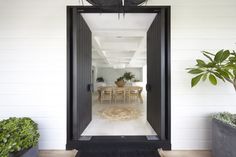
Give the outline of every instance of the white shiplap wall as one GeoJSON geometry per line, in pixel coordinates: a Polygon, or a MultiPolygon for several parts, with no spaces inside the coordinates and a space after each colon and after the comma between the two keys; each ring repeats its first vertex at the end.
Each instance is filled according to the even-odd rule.
{"type": "Polygon", "coordinates": [[[12,116],[28,116],[33,118],[39,125],[41,135],[39,147],[42,149],[64,149],[66,138],[66,44],[66,21],[65,2],[62,0],[51,1],[43,0],[23,0],[19,1],[15,0],[0,0],[0,119],[12,116]]]}
{"type": "MultiPolygon", "coordinates": [[[[40,149],[64,149],[66,141],[66,5],[71,5],[78,4],[78,0],[23,0],[19,1],[15,0],[0,0],[0,118],[2,119],[11,116],[31,116],[39,125],[41,135],[40,144],[40,149]]],[[[211,141],[211,125],[209,117],[212,113],[220,111],[229,111],[236,112],[236,96],[232,86],[220,82],[220,86],[213,87],[207,83],[201,84],[196,88],[190,89],[190,76],[185,72],[185,68],[194,64],[194,58],[201,57],[200,50],[215,50],[224,48],[231,49],[236,49],[236,1],[234,0],[170,0],[149,0],[149,5],[171,5],[172,9],[171,19],[172,25],[171,27],[172,73],[172,139],[173,149],[209,149],[211,141]]]]}

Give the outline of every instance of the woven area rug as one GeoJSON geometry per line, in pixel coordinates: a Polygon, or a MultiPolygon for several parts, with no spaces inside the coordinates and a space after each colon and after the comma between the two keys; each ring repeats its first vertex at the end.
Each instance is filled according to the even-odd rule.
{"type": "Polygon", "coordinates": [[[129,106],[110,106],[103,109],[104,110],[99,111],[99,116],[100,114],[103,118],[111,120],[131,120],[139,118],[141,116],[141,112],[137,107],[129,106]]]}

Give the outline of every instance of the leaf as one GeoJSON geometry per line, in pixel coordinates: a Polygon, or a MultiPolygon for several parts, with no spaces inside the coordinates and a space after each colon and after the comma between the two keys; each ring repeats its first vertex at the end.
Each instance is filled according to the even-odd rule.
{"type": "Polygon", "coordinates": [[[236,70],[236,65],[229,63],[224,67],[226,70],[236,70]]]}
{"type": "Polygon", "coordinates": [[[216,77],[212,74],[209,75],[209,80],[213,85],[217,85],[217,81],[216,77]]]}
{"type": "Polygon", "coordinates": [[[204,53],[202,54],[209,59],[209,60],[213,62],[213,59],[208,55],[204,53]]]}
{"type": "Polygon", "coordinates": [[[230,77],[227,72],[224,71],[220,69],[217,69],[216,71],[225,78],[227,79],[231,78],[230,77]]]}
{"type": "Polygon", "coordinates": [[[197,69],[193,69],[191,70],[187,73],[194,74],[199,74],[203,72],[203,70],[197,69]]]}
{"type": "Polygon", "coordinates": [[[223,69],[223,71],[227,73],[231,78],[234,78],[234,75],[226,69],[223,69]]]}
{"type": "Polygon", "coordinates": [[[206,63],[202,60],[198,59],[196,60],[197,62],[197,66],[198,66],[202,67],[206,65],[206,63]]]}
{"type": "Polygon", "coordinates": [[[205,51],[202,51],[202,52],[210,55],[215,56],[215,54],[205,51]]]}
{"type": "Polygon", "coordinates": [[[224,50],[220,50],[220,52],[219,50],[215,56],[214,61],[218,63],[221,63],[227,59],[230,55],[230,51],[229,50],[225,50],[224,52],[224,50]]]}
{"type": "Polygon", "coordinates": [[[208,72],[204,74],[202,78],[203,82],[204,81],[207,79],[208,73],[208,72]]]}
{"type": "Polygon", "coordinates": [[[220,62],[223,54],[224,50],[221,50],[217,52],[214,58],[214,61],[218,63],[220,62]]]}
{"type": "Polygon", "coordinates": [[[229,61],[236,61],[236,57],[229,57],[229,61]]]}
{"type": "Polygon", "coordinates": [[[224,51],[221,57],[220,63],[221,62],[222,62],[226,60],[230,55],[230,54],[229,50],[225,50],[227,51],[224,51]]]}
{"type": "Polygon", "coordinates": [[[224,76],[223,78],[219,73],[215,72],[212,72],[214,75],[220,79],[225,82],[224,76]]]}
{"type": "Polygon", "coordinates": [[[191,87],[194,87],[196,84],[197,86],[197,84],[200,80],[203,75],[204,74],[201,74],[195,77],[191,80],[191,87]]]}
{"type": "Polygon", "coordinates": [[[233,70],[233,73],[236,78],[236,70],[233,70]]]}
{"type": "Polygon", "coordinates": [[[215,68],[216,63],[214,61],[209,63],[205,66],[208,68],[215,68]]]}

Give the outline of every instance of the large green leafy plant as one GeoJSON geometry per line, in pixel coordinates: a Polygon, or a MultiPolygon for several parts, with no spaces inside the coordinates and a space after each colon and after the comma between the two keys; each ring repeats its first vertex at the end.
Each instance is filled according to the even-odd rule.
{"type": "Polygon", "coordinates": [[[135,77],[135,75],[130,72],[125,72],[123,76],[124,79],[128,81],[134,79],[135,77]]]}
{"type": "Polygon", "coordinates": [[[188,73],[195,75],[196,76],[192,78],[191,82],[191,86],[193,87],[198,84],[200,80],[205,81],[205,80],[209,80],[213,85],[217,85],[218,81],[219,80],[223,80],[222,81],[231,83],[234,87],[236,91],[236,52],[234,51],[224,50],[220,50],[215,54],[210,52],[204,51],[201,53],[206,57],[206,61],[199,59],[196,60],[197,64],[192,68],[188,68],[188,73]]]}
{"type": "Polygon", "coordinates": [[[29,118],[8,118],[10,119],[0,121],[0,156],[3,157],[8,157],[10,153],[18,151],[32,147],[37,145],[38,144],[39,136],[38,127],[36,123],[32,120],[29,118]]]}

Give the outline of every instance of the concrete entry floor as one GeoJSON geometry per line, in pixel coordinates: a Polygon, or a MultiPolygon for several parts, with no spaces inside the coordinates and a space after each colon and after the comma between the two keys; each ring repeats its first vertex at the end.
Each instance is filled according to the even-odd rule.
{"type": "Polygon", "coordinates": [[[97,98],[97,95],[93,95],[92,112],[92,120],[85,130],[82,134],[84,136],[117,136],[124,135],[133,136],[138,135],[136,136],[143,135],[141,136],[152,135],[156,135],[156,133],[148,122],[146,116],[147,118],[147,114],[146,110],[147,106],[146,101],[146,96],[147,95],[143,94],[143,102],[135,101],[126,102],[120,101],[110,103],[109,101],[100,103],[97,98]],[[121,117],[118,116],[120,115],[121,117]]]}

